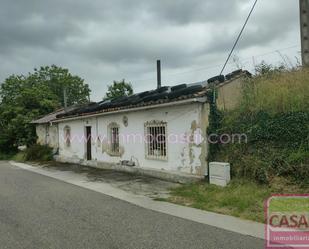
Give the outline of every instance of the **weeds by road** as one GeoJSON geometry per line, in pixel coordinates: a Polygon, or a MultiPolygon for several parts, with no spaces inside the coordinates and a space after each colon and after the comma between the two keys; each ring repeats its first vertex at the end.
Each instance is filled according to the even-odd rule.
{"type": "Polygon", "coordinates": [[[186,185],[173,189],[171,193],[171,197],[165,200],[170,202],[209,211],[238,217],[259,222],[264,222],[264,200],[268,198],[272,194],[285,193],[309,193],[309,189],[301,187],[297,185],[293,185],[286,180],[279,178],[270,186],[268,185],[260,185],[248,180],[233,179],[228,186],[224,188],[204,183],[186,185]]]}

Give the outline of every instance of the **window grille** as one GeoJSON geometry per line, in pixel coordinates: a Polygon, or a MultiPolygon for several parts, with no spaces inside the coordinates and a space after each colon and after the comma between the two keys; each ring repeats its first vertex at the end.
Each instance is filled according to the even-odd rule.
{"type": "Polygon", "coordinates": [[[162,122],[152,121],[153,122],[148,122],[145,124],[146,148],[146,158],[150,159],[163,160],[167,160],[167,143],[166,138],[167,128],[167,124],[166,122],[162,122]]]}

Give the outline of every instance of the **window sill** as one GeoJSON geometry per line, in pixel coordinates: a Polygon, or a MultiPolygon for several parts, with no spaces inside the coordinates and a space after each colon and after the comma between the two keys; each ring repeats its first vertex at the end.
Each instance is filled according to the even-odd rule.
{"type": "Polygon", "coordinates": [[[168,160],[168,158],[167,157],[163,157],[159,158],[161,157],[151,156],[146,156],[145,159],[150,160],[159,161],[163,161],[167,162],[168,160]]]}

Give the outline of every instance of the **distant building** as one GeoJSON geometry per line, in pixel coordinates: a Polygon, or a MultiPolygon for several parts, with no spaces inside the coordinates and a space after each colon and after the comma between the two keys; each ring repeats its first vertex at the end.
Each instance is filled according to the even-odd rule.
{"type": "Polygon", "coordinates": [[[210,80],[208,85],[205,81],[198,84],[187,85],[183,84],[172,87],[161,87],[155,90],[139,93],[129,97],[122,97],[112,100],[93,103],[80,107],[71,107],[68,111],[60,110],[35,121],[39,144],[46,144],[58,150],[57,160],[102,168],[106,168],[148,174],[158,177],[177,179],[188,176],[199,179],[207,175],[207,160],[208,152],[207,131],[210,107],[207,96],[213,84],[217,90],[217,104],[219,108],[227,110],[235,107],[240,99],[242,82],[248,72],[239,70],[233,74],[227,75],[227,81],[219,77],[210,80]]]}

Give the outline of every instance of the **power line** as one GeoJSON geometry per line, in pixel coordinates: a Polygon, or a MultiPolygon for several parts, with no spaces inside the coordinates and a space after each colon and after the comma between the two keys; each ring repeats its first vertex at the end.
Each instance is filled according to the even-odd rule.
{"type": "MultiPolygon", "coordinates": [[[[300,48],[300,45],[295,45],[287,47],[274,50],[267,52],[262,54],[254,55],[254,57],[259,57],[275,53],[277,53],[277,51],[281,51],[290,49],[294,48],[298,48],[296,47],[300,48]]],[[[249,59],[248,57],[247,59],[249,59]]]]}
{"type": "MultiPolygon", "coordinates": [[[[179,72],[172,73],[168,74],[164,74],[164,77],[168,77],[175,76],[179,75],[192,73],[200,71],[206,71],[210,69],[217,68],[221,67],[222,64],[220,64],[215,65],[209,65],[211,66],[197,68],[190,70],[179,72]]],[[[286,47],[270,51],[265,53],[252,55],[251,57],[241,58],[241,61],[239,62],[245,62],[252,59],[252,57],[256,58],[261,57],[272,54],[277,53],[279,52],[277,51],[282,51],[294,48],[300,47],[300,45],[295,45],[287,47],[286,47]]],[[[157,79],[154,77],[150,78],[138,79],[134,79],[129,81],[136,82],[141,82],[141,81],[145,82],[157,79]]],[[[233,62],[228,62],[227,65],[229,64],[233,64],[233,62]]]]}
{"type": "Polygon", "coordinates": [[[220,73],[220,75],[222,74],[232,54],[242,34],[247,24],[254,9],[256,5],[258,0],[255,0],[254,4],[253,5],[245,22],[235,42],[228,56],[220,73]]]}

